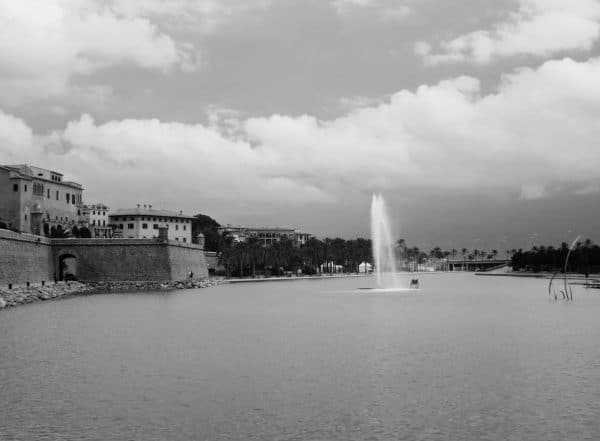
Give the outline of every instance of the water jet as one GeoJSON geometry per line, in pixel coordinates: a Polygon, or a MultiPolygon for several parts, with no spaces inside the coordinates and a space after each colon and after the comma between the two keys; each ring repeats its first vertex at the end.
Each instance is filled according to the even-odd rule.
{"type": "Polygon", "coordinates": [[[394,251],[394,246],[395,242],[392,235],[385,200],[381,194],[373,194],[371,209],[371,227],[372,249],[374,266],[374,270],[376,278],[376,289],[388,291],[399,290],[397,291],[408,289],[403,287],[398,277],[398,273],[394,251]]]}

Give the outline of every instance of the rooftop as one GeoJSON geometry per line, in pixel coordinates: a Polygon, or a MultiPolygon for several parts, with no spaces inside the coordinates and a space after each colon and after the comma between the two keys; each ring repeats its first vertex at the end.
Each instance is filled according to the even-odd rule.
{"type": "Polygon", "coordinates": [[[264,226],[260,227],[252,226],[245,226],[233,225],[229,224],[220,227],[221,229],[234,230],[239,230],[262,231],[289,231],[296,232],[296,229],[292,227],[279,227],[275,226],[275,227],[264,226]]]}
{"type": "Polygon", "coordinates": [[[113,211],[109,214],[110,217],[119,216],[148,216],[180,218],[193,219],[194,217],[190,215],[185,214],[181,212],[176,212],[167,210],[148,208],[137,207],[137,208],[118,209],[113,211]]]}
{"type": "Polygon", "coordinates": [[[81,189],[82,185],[78,183],[70,181],[62,181],[63,174],[55,171],[25,164],[18,164],[8,165],[0,165],[0,169],[7,170],[17,175],[10,178],[37,179],[65,185],[81,189]]]}
{"type": "Polygon", "coordinates": [[[312,234],[300,231],[293,227],[273,227],[265,226],[261,227],[251,226],[243,226],[227,224],[218,228],[221,230],[238,231],[280,231],[291,232],[297,235],[305,235],[312,236],[312,234]]]}
{"type": "Polygon", "coordinates": [[[108,210],[109,207],[107,205],[100,203],[96,204],[84,204],[81,208],[85,210],[87,209],[90,210],[98,209],[103,210],[108,210]]]}

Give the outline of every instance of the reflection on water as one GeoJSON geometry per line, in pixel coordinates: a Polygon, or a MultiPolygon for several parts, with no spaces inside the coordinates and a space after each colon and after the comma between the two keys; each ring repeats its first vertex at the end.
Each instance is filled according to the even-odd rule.
{"type": "Polygon", "coordinates": [[[23,440],[329,440],[405,439],[410,440],[535,440],[594,439],[600,438],[600,294],[581,290],[574,292],[575,302],[549,301],[544,280],[478,277],[468,274],[420,275],[421,289],[418,293],[358,293],[356,288],[372,284],[367,278],[234,285],[165,294],[102,295],[29,305],[0,313],[0,438],[23,440]]]}

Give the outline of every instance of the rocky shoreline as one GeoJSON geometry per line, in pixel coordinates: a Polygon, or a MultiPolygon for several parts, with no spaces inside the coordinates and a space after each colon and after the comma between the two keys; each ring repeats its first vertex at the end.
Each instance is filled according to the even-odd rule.
{"type": "Polygon", "coordinates": [[[9,290],[7,286],[0,288],[0,309],[8,308],[30,303],[74,296],[107,293],[146,291],[166,291],[188,289],[206,288],[227,283],[225,280],[209,278],[187,281],[172,281],[162,282],[150,281],[146,282],[134,281],[108,282],[95,282],[83,283],[74,281],[44,284],[46,286],[37,285],[14,287],[9,290]]]}

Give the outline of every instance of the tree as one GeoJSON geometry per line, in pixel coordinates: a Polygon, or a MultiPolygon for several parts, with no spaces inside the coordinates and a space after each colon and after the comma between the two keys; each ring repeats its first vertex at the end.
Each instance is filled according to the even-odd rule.
{"type": "Polygon", "coordinates": [[[247,251],[249,255],[252,268],[252,277],[255,278],[256,276],[256,267],[259,262],[259,258],[261,249],[262,248],[259,241],[258,237],[249,237],[246,242],[247,247],[247,251]]]}
{"type": "Polygon", "coordinates": [[[219,247],[223,244],[218,229],[221,225],[215,220],[209,216],[202,214],[197,214],[192,221],[192,239],[195,243],[197,237],[201,232],[204,236],[204,246],[207,251],[222,251],[219,247]]]}
{"type": "Polygon", "coordinates": [[[229,233],[225,232],[219,237],[218,249],[220,250],[218,253],[218,261],[225,269],[225,273],[226,277],[231,276],[231,270],[235,258],[234,249],[234,241],[232,236],[229,233]]]}
{"type": "Polygon", "coordinates": [[[71,237],[71,231],[67,229],[62,229],[64,228],[60,225],[55,226],[57,227],[52,227],[50,231],[51,235],[50,237],[53,238],[67,238],[71,237]]]}
{"type": "Polygon", "coordinates": [[[435,246],[430,252],[430,257],[437,259],[441,259],[444,257],[444,253],[443,252],[439,246],[435,246]]]}

